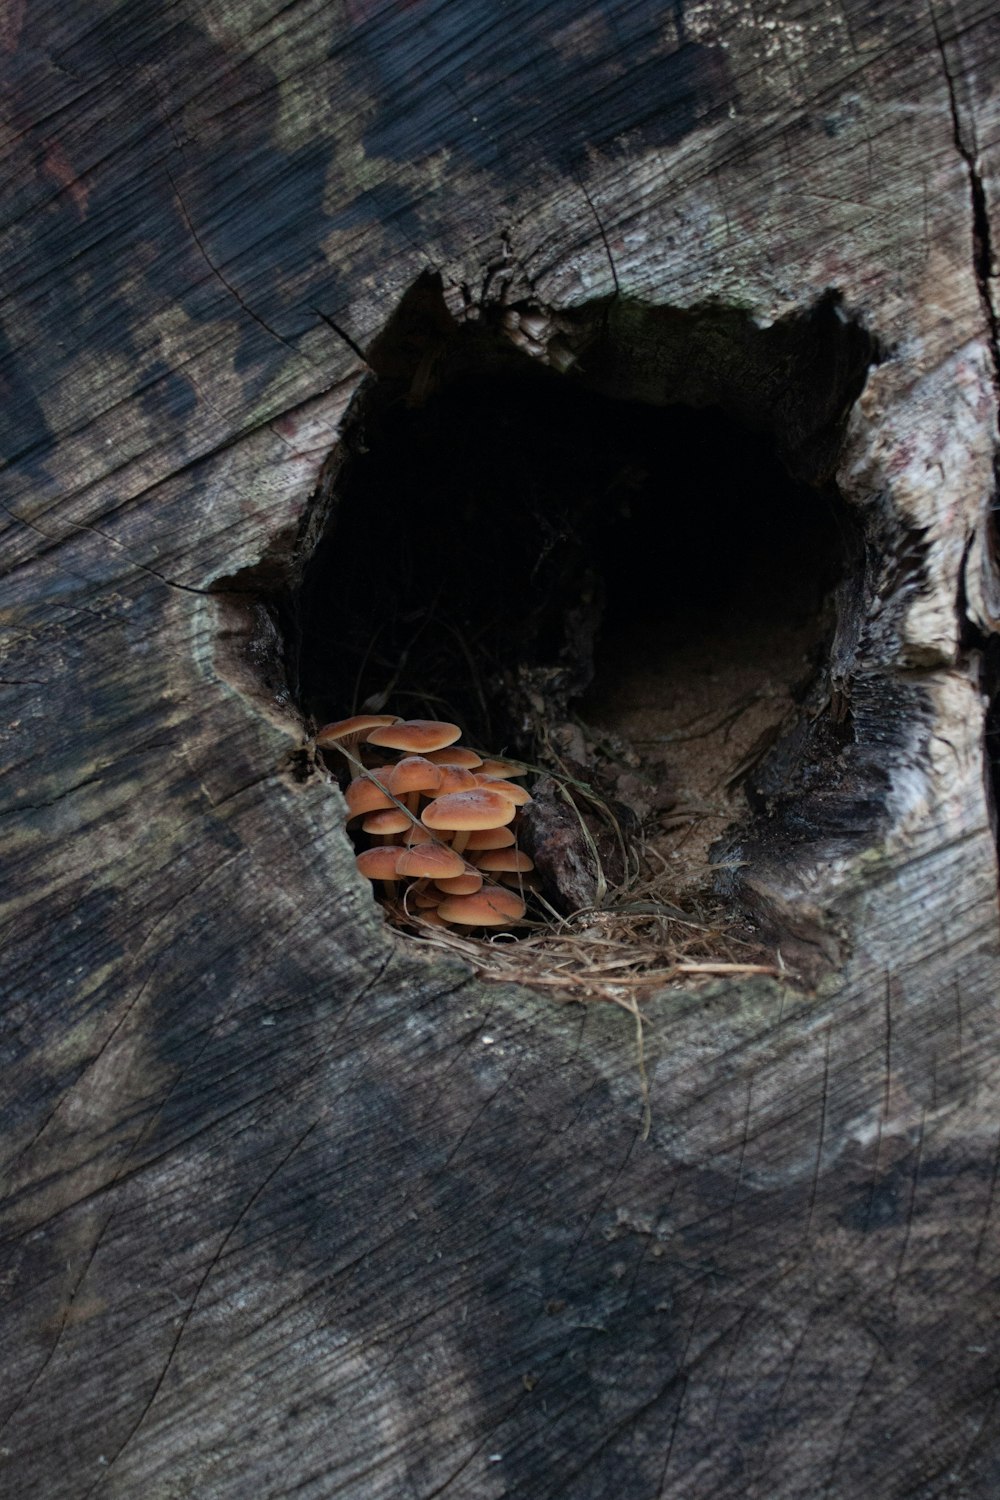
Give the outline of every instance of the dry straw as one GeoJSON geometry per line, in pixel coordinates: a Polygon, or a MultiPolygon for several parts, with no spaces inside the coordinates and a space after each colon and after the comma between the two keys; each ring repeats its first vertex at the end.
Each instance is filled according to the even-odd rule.
{"type": "Polygon", "coordinates": [[[644,995],[670,985],[703,981],[713,977],[782,976],[782,967],[739,959],[734,950],[746,944],[728,934],[723,924],[699,922],[654,899],[635,899],[622,908],[588,909],[546,924],[534,923],[526,936],[515,939],[511,933],[480,941],[422,923],[418,912],[408,920],[427,946],[465,959],[481,979],[547,990],[557,1001],[609,1001],[629,1013],[634,1019],[637,1070],[642,1107],[642,1140],[647,1139],[652,1125],[650,1090],[645,1058],[644,1028],[647,1018],[640,1007],[644,995]]]}
{"type": "MultiPolygon", "coordinates": [[[[543,990],[560,1001],[598,1001],[617,1005],[634,1017],[644,1140],[651,1129],[650,1093],[645,1063],[643,999],[668,986],[694,984],[711,979],[758,976],[787,977],[782,963],[765,962],[760,946],[738,935],[717,901],[706,889],[677,896],[677,875],[660,852],[645,845],[635,854],[611,807],[590,787],[561,768],[529,768],[556,779],[566,801],[579,814],[582,834],[595,865],[595,887],[601,903],[563,917],[535,892],[530,899],[548,916],[518,924],[517,934],[507,931],[478,939],[430,922],[405,902],[392,904],[390,916],[403,935],[419,940],[425,951],[442,951],[462,959],[484,980],[543,990]],[[579,810],[580,799],[613,831],[624,858],[625,880],[616,887],[609,881],[597,846],[579,810]]],[[[376,779],[356,756],[341,747],[341,752],[360,774],[376,779]]],[[[390,800],[405,812],[407,807],[388,791],[390,800]]]]}
{"type": "MultiPolygon", "coordinates": [[[[738,936],[708,892],[683,897],[684,907],[673,898],[676,879],[666,860],[649,848],[627,861],[625,883],[615,888],[607,878],[597,845],[581,817],[581,828],[594,864],[600,904],[563,917],[535,893],[532,901],[548,915],[518,924],[518,934],[504,932],[480,939],[426,922],[419,911],[395,905],[391,914],[401,929],[427,945],[465,959],[482,979],[548,989],[558,998],[612,1001],[632,1011],[632,998],[667,985],[724,977],[763,975],[782,977],[783,968],[763,960],[758,946],[738,936]]],[[[576,809],[570,790],[583,799],[613,830],[626,856],[630,846],[611,807],[587,784],[551,766],[543,772],[559,781],[568,804],[576,809]]],[[[342,751],[358,772],[375,779],[357,756],[342,751]]],[[[389,798],[406,812],[405,806],[389,793],[389,798]]]]}
{"type": "Polygon", "coordinates": [[[618,905],[585,909],[564,918],[553,912],[552,921],[521,924],[522,936],[504,933],[483,940],[423,924],[419,912],[405,913],[406,924],[424,943],[465,958],[483,979],[546,988],[570,1000],[608,1000],[631,1007],[627,997],[673,984],[716,977],[762,975],[781,977],[784,970],[774,963],[761,962],[756,949],[751,962],[746,951],[751,945],[728,930],[726,924],[706,911],[704,921],[656,898],[633,899],[618,905]]]}

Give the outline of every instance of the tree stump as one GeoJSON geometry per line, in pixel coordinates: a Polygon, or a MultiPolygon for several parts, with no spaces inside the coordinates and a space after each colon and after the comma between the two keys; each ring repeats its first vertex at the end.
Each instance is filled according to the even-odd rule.
{"type": "MultiPolygon", "coordinates": [[[[3,1492],[20,1497],[490,1497],[991,1497],[1000,1490],[997,1180],[998,928],[993,762],[1000,692],[994,462],[1000,369],[992,242],[998,167],[997,13],[970,0],[944,7],[565,4],[364,0],[203,10],[101,0],[44,14],[13,3],[1,23],[8,105],[3,338],[5,812],[3,1492]],[[618,1008],[477,978],[467,964],[392,933],[355,870],[337,786],[302,755],[313,717],[342,705],[342,673],[379,625],[329,590],[370,569],[343,550],[366,505],[399,537],[396,486],[436,473],[466,532],[439,587],[474,608],[465,541],[476,530],[500,561],[512,642],[493,651],[503,689],[461,690],[511,741],[580,701],[602,626],[581,594],[634,518],[643,590],[656,593],[659,557],[687,610],[686,576],[738,578],[740,549],[784,559],[764,591],[781,606],[839,535],[838,581],[810,692],[746,776],[746,808],[715,854],[727,895],[781,953],[787,973],[644,995],[651,1129],[644,1135],[632,1022],[618,1008]],[[719,420],[737,469],[700,504],[686,428],[719,420]],[[511,541],[468,480],[484,443],[483,496],[505,484],[529,539],[511,541]],[[623,508],[632,448],[642,456],[639,511],[623,508]],[[669,500],[675,450],[684,503],[669,500]]],[[[427,565],[419,526],[405,532],[410,612],[427,565]]],[[[421,694],[393,636],[394,690],[421,694]]],[[[607,598],[628,598],[630,573],[616,572],[607,598]]]]}

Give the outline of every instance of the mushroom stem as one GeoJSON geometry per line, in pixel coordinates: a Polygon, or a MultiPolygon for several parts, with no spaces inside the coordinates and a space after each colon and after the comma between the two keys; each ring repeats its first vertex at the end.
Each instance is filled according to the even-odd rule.
{"type": "Polygon", "coordinates": [[[456,853],[463,853],[469,840],[471,830],[466,829],[456,831],[450,845],[456,853]]]}

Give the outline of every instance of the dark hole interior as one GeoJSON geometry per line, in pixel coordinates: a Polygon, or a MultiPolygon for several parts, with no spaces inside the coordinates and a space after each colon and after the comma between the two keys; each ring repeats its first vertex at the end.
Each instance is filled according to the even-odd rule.
{"type": "Polygon", "coordinates": [[[457,326],[444,311],[438,283],[423,277],[368,355],[374,374],[357,395],[324,475],[283,623],[290,690],[315,726],[362,711],[454,720],[466,743],[490,755],[514,755],[557,772],[547,791],[539,780],[524,833],[549,900],[567,914],[605,901],[605,892],[657,872],[657,895],[696,904],[700,893],[735,894],[745,834],[781,866],[789,851],[829,834],[860,836],[858,788],[843,756],[853,732],[828,671],[838,585],[858,593],[863,575],[861,530],[832,480],[844,420],[864,381],[875,347],[830,295],[806,313],[762,329],[734,310],[708,308],[694,314],[618,302],[586,309],[558,325],[559,370],[516,349],[504,305],[457,326]],[[597,792],[603,812],[573,792],[580,820],[554,833],[568,784],[597,792]],[[549,835],[562,852],[542,866],[549,835]],[[593,879],[594,848],[608,878],[593,879]]]}
{"type": "Polygon", "coordinates": [[[671,650],[709,635],[739,661],[784,631],[809,631],[817,650],[830,623],[825,607],[844,564],[844,512],[834,492],[793,481],[767,433],[750,429],[720,410],[616,401],[532,369],[525,375],[466,379],[413,408],[401,401],[360,424],[338,477],[332,523],[311,559],[298,604],[298,680],[301,703],[318,723],[366,708],[456,720],[471,742],[533,754],[534,712],[565,715],[622,670],[622,662],[649,662],[669,685],[671,650]]]}

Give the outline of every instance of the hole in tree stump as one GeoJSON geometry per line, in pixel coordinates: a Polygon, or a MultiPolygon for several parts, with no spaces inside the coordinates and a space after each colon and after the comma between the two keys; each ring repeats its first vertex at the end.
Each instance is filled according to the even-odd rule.
{"type": "Polygon", "coordinates": [[[695,924],[723,890],[740,907],[736,860],[719,840],[726,830],[770,823],[770,840],[871,836],[875,811],[844,771],[853,725],[828,670],[839,596],[860,588],[861,532],[832,479],[844,424],[876,351],[831,295],[808,313],[762,328],[732,308],[678,311],[613,300],[557,316],[498,303],[456,323],[430,275],[420,280],[369,354],[374,373],[356,399],[320,484],[298,584],[284,608],[291,690],[316,725],[362,711],[454,720],[470,745],[523,758],[542,768],[523,835],[557,911],[613,904],[695,924]]]}

